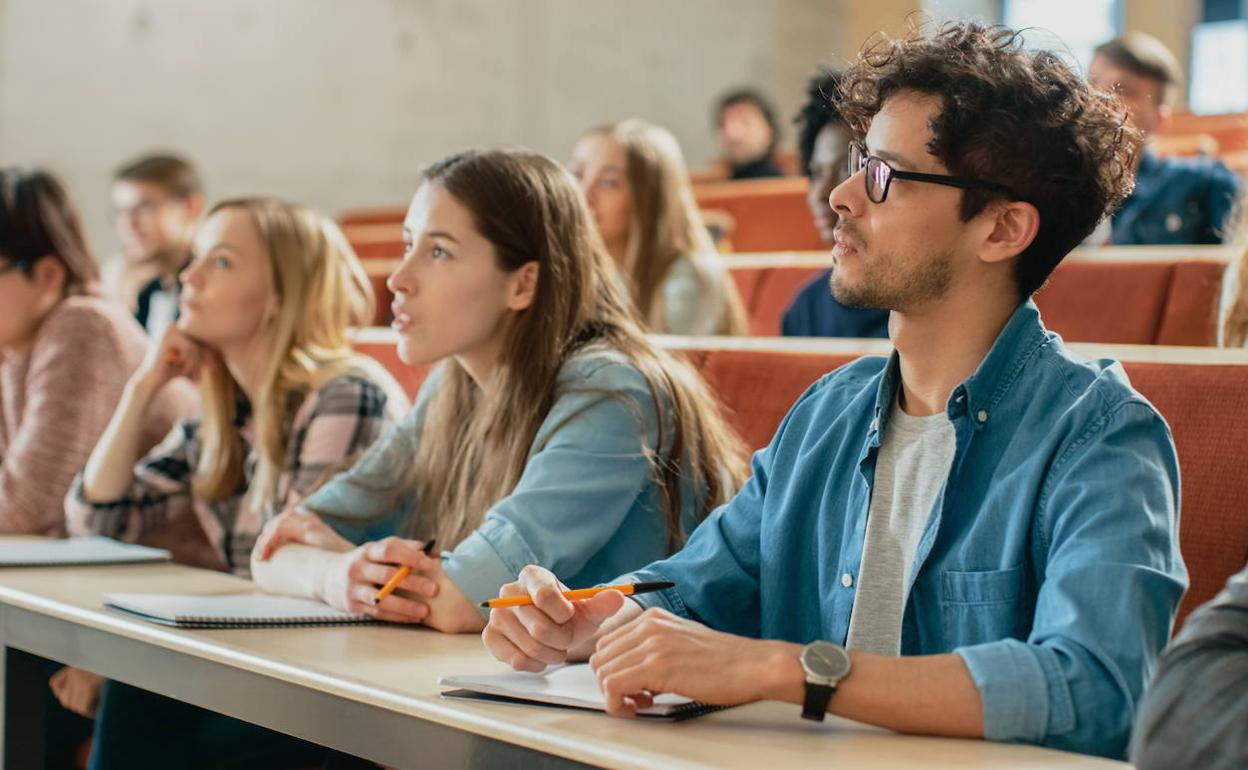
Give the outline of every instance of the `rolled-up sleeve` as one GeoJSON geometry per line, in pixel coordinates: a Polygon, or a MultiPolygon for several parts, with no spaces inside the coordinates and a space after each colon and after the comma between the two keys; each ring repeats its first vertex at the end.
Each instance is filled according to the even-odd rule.
{"type": "Polygon", "coordinates": [[[1134,712],[1160,651],[1166,644],[1187,579],[1178,544],[1178,465],[1170,432],[1156,411],[1142,402],[1128,401],[1107,412],[1056,459],[1038,504],[1037,549],[1046,554],[1031,633],[1025,641],[1010,639],[957,648],[981,694],[986,739],[1036,743],[1078,752],[1124,757],[1134,712]]]}
{"type": "Polygon", "coordinates": [[[1237,770],[1248,767],[1248,567],[1229,580],[1225,590],[1190,616],[1178,636],[1162,656],[1158,672],[1140,708],[1133,741],[1132,760],[1140,770],[1237,770]]]}

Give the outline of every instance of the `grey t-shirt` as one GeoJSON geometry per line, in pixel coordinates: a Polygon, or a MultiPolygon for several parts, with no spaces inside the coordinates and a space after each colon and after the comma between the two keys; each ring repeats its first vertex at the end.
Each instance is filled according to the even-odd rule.
{"type": "Polygon", "coordinates": [[[894,400],[879,448],[856,595],[851,615],[846,645],[848,649],[885,655],[896,655],[900,653],[901,626],[910,574],[919,540],[949,473],[956,446],[954,427],[944,412],[924,417],[908,416],[894,400]]]}

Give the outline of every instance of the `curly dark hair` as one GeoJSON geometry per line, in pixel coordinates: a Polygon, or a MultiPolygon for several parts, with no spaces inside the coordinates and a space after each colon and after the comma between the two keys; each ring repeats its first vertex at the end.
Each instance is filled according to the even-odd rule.
{"type": "Polygon", "coordinates": [[[940,96],[944,106],[929,124],[933,137],[927,148],[953,175],[986,180],[1005,186],[1012,194],[987,188],[963,191],[960,216],[964,222],[979,214],[991,201],[1004,198],[1029,202],[1037,208],[1041,220],[1036,238],[1015,260],[1015,276],[1022,299],[1039,290],[1058,263],[1122,203],[1134,185],[1134,158],[1140,146],[1140,135],[1128,126],[1126,111],[1117,99],[1092,89],[1053,52],[1024,50],[1019,34],[1007,27],[947,22],[930,35],[917,32],[902,40],[881,39],[865,48],[843,76],[839,107],[852,132],[860,138],[889,97],[904,89],[940,96]]]}
{"type": "Polygon", "coordinates": [[[840,87],[841,74],[837,71],[829,69],[822,69],[809,80],[807,87],[807,100],[793,121],[798,127],[798,146],[802,170],[807,176],[811,175],[810,165],[816,139],[821,130],[829,124],[844,125],[845,121],[836,105],[836,101],[840,87]]]}

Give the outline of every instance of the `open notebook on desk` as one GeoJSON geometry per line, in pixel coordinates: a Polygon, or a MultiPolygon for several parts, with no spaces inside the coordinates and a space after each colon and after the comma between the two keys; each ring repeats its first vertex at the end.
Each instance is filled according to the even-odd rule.
{"type": "MultiPolygon", "coordinates": [[[[514,672],[495,675],[441,677],[438,684],[447,687],[460,688],[442,692],[443,697],[460,698],[605,711],[605,701],[594,674],[588,664],[571,664],[548,669],[540,674],[514,672]]],[[[662,694],[655,697],[653,706],[638,712],[638,716],[676,720],[686,719],[725,708],[721,706],[709,706],[678,695],[662,694]]]]}
{"type": "Polygon", "coordinates": [[[77,566],[120,564],[161,563],[171,561],[170,551],[125,543],[105,537],[89,536],[64,539],[33,539],[0,544],[0,567],[77,566]]]}
{"type": "Polygon", "coordinates": [[[151,622],[182,628],[217,629],[230,628],[283,627],[376,623],[371,617],[340,611],[315,600],[262,594],[192,595],[113,593],[103,597],[105,607],[133,615],[151,622]]]}

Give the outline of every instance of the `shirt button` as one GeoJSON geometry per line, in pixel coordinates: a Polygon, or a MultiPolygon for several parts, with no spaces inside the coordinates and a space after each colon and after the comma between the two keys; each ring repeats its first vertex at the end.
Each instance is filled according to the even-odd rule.
{"type": "Polygon", "coordinates": [[[987,421],[988,417],[987,411],[981,409],[977,413],[976,418],[978,422],[983,423],[987,421]]]}
{"type": "Polygon", "coordinates": [[[843,587],[848,588],[853,585],[853,578],[850,573],[846,572],[841,577],[841,583],[843,587]]]}
{"type": "Polygon", "coordinates": [[[870,425],[870,431],[877,431],[879,426],[879,422],[878,418],[873,419],[870,425]]]}

